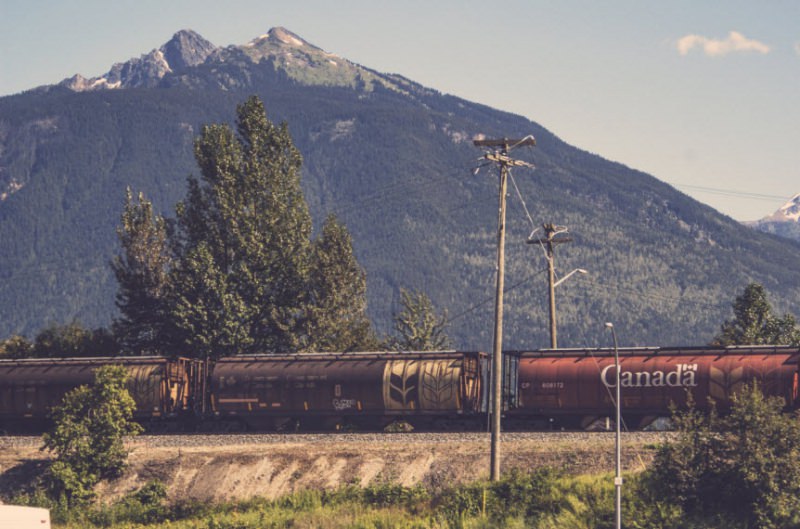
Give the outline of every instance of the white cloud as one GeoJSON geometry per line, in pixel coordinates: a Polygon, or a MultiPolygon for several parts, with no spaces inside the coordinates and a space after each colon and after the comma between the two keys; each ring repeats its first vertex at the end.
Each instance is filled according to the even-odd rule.
{"type": "Polygon", "coordinates": [[[714,57],[723,56],[735,52],[755,52],[763,54],[769,53],[770,47],[764,43],[753,39],[748,39],[740,33],[735,31],[731,31],[725,40],[713,39],[699,35],[687,35],[679,39],[676,46],[679,53],[684,56],[696,47],[701,48],[705,54],[710,57],[714,57]]]}
{"type": "Polygon", "coordinates": [[[800,55],[800,42],[796,43],[795,42],[794,48],[795,52],[799,55],[800,55]]]}

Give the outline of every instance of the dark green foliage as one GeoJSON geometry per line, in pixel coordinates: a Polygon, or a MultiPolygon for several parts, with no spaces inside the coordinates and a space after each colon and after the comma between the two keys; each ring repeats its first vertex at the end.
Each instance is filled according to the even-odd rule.
{"type": "MultiPolygon", "coordinates": [[[[114,356],[118,354],[120,349],[114,335],[106,329],[88,330],[76,322],[65,325],[52,325],[42,330],[36,337],[28,356],[40,358],[56,358],[106,356],[114,356]]],[[[20,349],[24,349],[24,345],[20,343],[20,349]]]]}
{"type": "Polygon", "coordinates": [[[157,354],[166,350],[168,334],[164,327],[168,324],[169,273],[171,260],[168,250],[166,221],[163,217],[154,214],[151,203],[140,193],[135,204],[129,187],[117,232],[122,252],[110,263],[118,284],[116,304],[122,315],[113,322],[114,333],[125,352],[157,354]]]}
{"type": "Polygon", "coordinates": [[[448,324],[446,310],[441,316],[436,314],[433,304],[428,296],[422,292],[410,292],[401,288],[400,292],[402,309],[395,317],[395,326],[396,336],[390,338],[388,342],[389,347],[407,351],[424,351],[445,350],[452,346],[446,331],[448,324]]]}
{"type": "Polygon", "coordinates": [[[127,452],[123,444],[124,436],[138,434],[142,427],[131,421],[136,405],[125,386],[127,372],[124,367],[110,365],[98,368],[95,374],[95,383],[91,386],[80,386],[66,394],[61,404],[52,410],[53,429],[43,435],[43,449],[54,453],[54,457],[43,477],[44,486],[52,498],[69,506],[83,504],[93,497],[93,487],[101,480],[119,476],[126,465],[127,452]]]}
{"type": "Polygon", "coordinates": [[[559,490],[559,474],[551,469],[545,468],[526,473],[514,470],[497,482],[477,482],[473,484],[455,487],[444,490],[434,498],[433,505],[436,510],[443,513],[447,519],[457,520],[465,516],[471,517],[484,515],[494,522],[499,522],[509,518],[522,518],[531,524],[545,517],[553,516],[566,507],[566,500],[559,490]]]}
{"type": "Polygon", "coordinates": [[[645,476],[652,497],[667,504],[680,507],[688,520],[717,520],[720,526],[726,521],[733,527],[776,528],[800,527],[800,424],[796,418],[782,413],[785,403],[780,398],[764,396],[757,386],[751,386],[735,396],[730,414],[725,416],[703,415],[692,409],[676,416],[677,438],[664,444],[657,454],[653,467],[645,476]]]}
{"type": "Polygon", "coordinates": [[[90,511],[87,517],[89,522],[97,526],[107,527],[122,523],[151,524],[160,523],[167,519],[170,514],[170,509],[166,504],[167,493],[165,484],[157,480],[147,483],[139,489],[125,496],[111,505],[102,505],[95,511],[90,511]]]}
{"type": "Polygon", "coordinates": [[[365,273],[358,263],[353,253],[351,238],[346,228],[338,222],[335,216],[330,215],[324,223],[321,234],[313,244],[309,281],[309,293],[306,334],[309,342],[306,348],[311,351],[351,351],[376,350],[377,344],[367,313],[367,289],[365,273]]]}
{"type": "Polygon", "coordinates": [[[176,261],[172,276],[174,295],[171,314],[181,347],[199,356],[214,357],[240,353],[277,351],[292,352],[302,348],[301,318],[307,302],[306,278],[308,273],[311,220],[300,184],[301,156],[291,141],[286,124],[275,126],[268,120],[262,102],[253,96],[237,108],[237,133],[226,125],[205,126],[195,145],[195,156],[201,172],[201,179],[190,178],[187,197],[177,208],[176,261]]]}
{"type": "Polygon", "coordinates": [[[166,220],[153,214],[152,204],[141,195],[135,205],[129,189],[118,234],[123,252],[111,263],[119,284],[117,304],[123,314],[114,327],[126,349],[134,352],[185,351],[193,356],[216,357],[252,352],[345,351],[375,348],[376,342],[366,311],[366,278],[353,253],[349,232],[332,215],[328,218],[316,243],[310,244],[311,221],[300,184],[300,154],[292,143],[286,124],[277,127],[268,120],[261,100],[253,96],[238,108],[237,133],[226,125],[205,126],[195,143],[195,154],[202,178],[189,177],[187,197],[177,205],[177,228],[168,232],[166,220]]]}
{"type": "Polygon", "coordinates": [[[713,344],[720,345],[757,345],[762,344],[785,345],[800,343],[800,330],[793,315],[787,314],[780,318],[773,315],[771,306],[767,299],[766,291],[762,285],[755,283],[750,283],[733,303],[734,319],[726,321],[721,327],[721,332],[714,339],[713,344]]]}
{"type": "Polygon", "coordinates": [[[4,358],[7,359],[24,358],[32,356],[33,344],[24,337],[18,335],[14,335],[5,340],[0,341],[0,359],[4,358]]]}

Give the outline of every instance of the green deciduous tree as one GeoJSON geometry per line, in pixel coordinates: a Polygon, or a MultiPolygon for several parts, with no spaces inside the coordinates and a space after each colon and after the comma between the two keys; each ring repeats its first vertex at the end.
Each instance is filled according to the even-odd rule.
{"type": "Polygon", "coordinates": [[[132,420],[136,405],[125,386],[127,373],[124,367],[109,365],[96,369],[94,385],[80,386],[66,394],[61,404],[53,409],[52,416],[54,424],[53,429],[43,435],[44,449],[53,452],[55,456],[44,476],[45,486],[52,497],[71,505],[80,504],[92,498],[93,488],[100,480],[118,476],[124,468],[128,453],[123,444],[124,436],[138,434],[142,428],[132,420]]]}
{"type": "Polygon", "coordinates": [[[396,336],[389,339],[389,346],[401,350],[418,351],[441,350],[451,348],[451,341],[445,332],[448,324],[446,311],[438,316],[430,299],[424,292],[410,292],[401,288],[401,310],[395,317],[395,326],[396,336]]]}
{"type": "Polygon", "coordinates": [[[137,202],[133,201],[132,193],[129,187],[126,192],[126,200],[117,233],[123,254],[114,257],[111,265],[119,286],[116,298],[116,304],[122,315],[114,320],[113,331],[125,351],[135,353],[161,353],[168,338],[164,327],[170,323],[167,315],[171,258],[168,249],[166,220],[161,216],[154,214],[152,204],[140,192],[137,202]]]}
{"type": "Polygon", "coordinates": [[[676,416],[677,436],[660,448],[647,478],[655,499],[683,508],[689,519],[702,518],[728,519],[737,528],[742,521],[746,527],[771,528],[797,527],[800,522],[800,424],[795,417],[783,413],[785,403],[782,398],[764,396],[758,386],[750,386],[733,398],[731,412],[725,416],[703,415],[692,409],[676,416]]]}
{"type": "Polygon", "coordinates": [[[111,332],[103,328],[91,330],[85,328],[77,322],[64,325],[51,325],[39,332],[36,336],[29,356],[41,358],[52,358],[98,356],[110,356],[117,355],[119,351],[119,346],[111,332]]]}
{"type": "Polygon", "coordinates": [[[746,287],[741,295],[736,298],[733,304],[734,319],[726,321],[721,327],[721,332],[714,339],[712,343],[716,345],[748,345],[769,344],[778,345],[795,344],[800,342],[800,334],[794,316],[787,314],[781,318],[773,315],[771,306],[767,299],[766,291],[762,285],[755,283],[751,283],[746,287]]]}
{"type": "Polygon", "coordinates": [[[331,214],[325,221],[320,237],[313,243],[309,277],[309,294],[306,330],[308,341],[307,349],[314,351],[347,351],[368,350],[378,345],[366,312],[366,275],[354,256],[351,238],[346,228],[331,214]]]}
{"type": "Polygon", "coordinates": [[[201,173],[201,179],[190,178],[187,198],[177,206],[177,260],[173,275],[174,294],[173,315],[183,345],[207,357],[249,352],[294,351],[301,349],[303,344],[301,325],[307,298],[306,278],[308,273],[311,219],[300,185],[301,156],[293,144],[286,123],[276,126],[269,121],[260,100],[254,96],[237,108],[237,132],[226,125],[205,126],[195,145],[195,154],[201,173]]]}
{"type": "Polygon", "coordinates": [[[17,358],[24,358],[32,356],[33,344],[23,336],[19,335],[14,335],[0,342],[0,358],[14,359],[17,358]]]}

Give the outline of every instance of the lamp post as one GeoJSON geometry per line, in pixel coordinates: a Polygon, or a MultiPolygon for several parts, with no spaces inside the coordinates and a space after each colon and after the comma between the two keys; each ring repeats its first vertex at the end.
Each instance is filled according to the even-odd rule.
{"type": "Polygon", "coordinates": [[[615,379],[615,406],[616,416],[615,427],[616,431],[615,440],[615,451],[616,459],[614,484],[615,486],[615,525],[616,529],[621,529],[621,490],[622,486],[621,463],[621,451],[620,442],[621,432],[620,428],[621,418],[621,404],[620,395],[621,391],[620,384],[620,370],[619,355],[617,339],[613,323],[608,322],[604,324],[611,332],[613,338],[616,376],[615,379]]]}
{"type": "Polygon", "coordinates": [[[555,288],[556,287],[562,283],[574,274],[577,273],[582,274],[586,274],[589,272],[588,271],[584,269],[579,268],[573,270],[560,279],[554,283],[553,287],[555,288]]]}

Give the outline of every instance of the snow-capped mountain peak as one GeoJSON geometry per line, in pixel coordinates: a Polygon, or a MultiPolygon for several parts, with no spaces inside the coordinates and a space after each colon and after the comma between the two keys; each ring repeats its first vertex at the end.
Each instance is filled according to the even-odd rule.
{"type": "Polygon", "coordinates": [[[794,196],[794,197],[772,214],[756,221],[743,223],[757,230],[800,241],[800,192],[794,196]]]}
{"type": "Polygon", "coordinates": [[[790,200],[780,208],[773,214],[762,219],[762,221],[771,222],[800,222],[800,193],[798,193],[790,200]]]}

